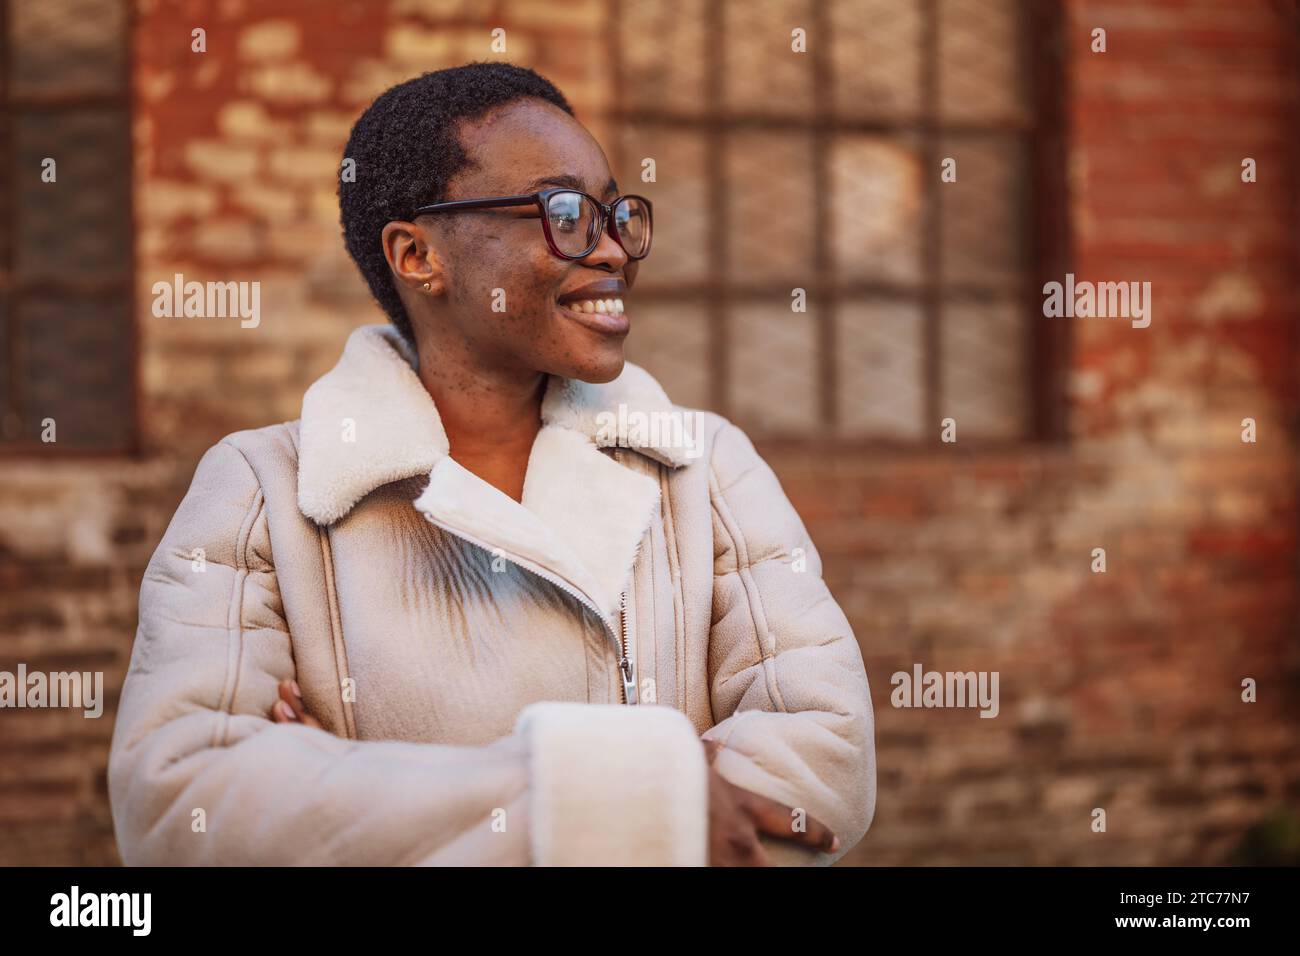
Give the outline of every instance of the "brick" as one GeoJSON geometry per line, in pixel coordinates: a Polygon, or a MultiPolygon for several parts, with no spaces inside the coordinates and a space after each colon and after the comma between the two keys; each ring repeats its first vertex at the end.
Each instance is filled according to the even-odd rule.
{"type": "Polygon", "coordinates": [[[605,10],[600,0],[573,0],[560,4],[542,0],[507,0],[505,13],[508,20],[522,25],[552,29],[560,28],[588,30],[598,35],[605,23],[605,10]]]}
{"type": "Polygon", "coordinates": [[[243,29],[239,35],[238,52],[241,58],[256,61],[274,61],[293,56],[298,50],[301,38],[301,27],[291,20],[272,20],[258,23],[243,29]]]}
{"type": "Polygon", "coordinates": [[[242,77],[242,85],[248,92],[273,103],[283,104],[314,103],[324,101],[331,91],[332,83],[329,76],[301,61],[263,66],[246,71],[242,77]]]}
{"type": "Polygon", "coordinates": [[[240,182],[232,191],[232,201],[245,211],[273,224],[282,224],[297,213],[301,206],[301,201],[294,191],[253,181],[240,182]]]}
{"type": "Polygon", "coordinates": [[[283,141],[289,134],[290,126],[287,122],[272,117],[263,103],[256,100],[237,100],[222,105],[217,112],[216,120],[223,137],[229,140],[268,141],[283,141]]]}
{"type": "MultiPolygon", "coordinates": [[[[217,207],[218,199],[216,190],[212,186],[156,180],[140,191],[139,201],[142,214],[146,219],[156,222],[169,222],[176,219],[205,217],[211,215],[217,207]]],[[[201,153],[201,163],[211,158],[201,153]]]]}
{"type": "Polygon", "coordinates": [[[317,147],[282,146],[271,151],[269,158],[269,168],[272,176],[283,181],[316,184],[336,182],[341,162],[341,158],[335,150],[317,147]]]}
{"type": "Polygon", "coordinates": [[[256,174],[260,164],[260,158],[257,149],[224,143],[219,141],[199,141],[187,143],[185,150],[186,160],[189,167],[198,177],[220,182],[247,180],[256,174]]]}
{"type": "Polygon", "coordinates": [[[400,25],[389,29],[384,38],[384,57],[389,61],[424,65],[424,69],[438,68],[434,64],[441,66],[461,51],[461,36],[442,29],[427,29],[410,25],[400,25]]]}
{"type": "MultiPolygon", "coordinates": [[[[242,262],[255,261],[261,257],[264,245],[264,231],[257,228],[253,222],[238,218],[224,218],[207,221],[194,232],[191,242],[195,254],[202,259],[214,262],[242,262]]],[[[203,324],[196,320],[191,325],[203,324]]],[[[242,276],[240,281],[250,281],[242,276]]]]}
{"type": "Polygon", "coordinates": [[[314,111],[306,117],[306,132],[309,138],[341,149],[346,142],[357,117],[350,112],[314,111]]]}

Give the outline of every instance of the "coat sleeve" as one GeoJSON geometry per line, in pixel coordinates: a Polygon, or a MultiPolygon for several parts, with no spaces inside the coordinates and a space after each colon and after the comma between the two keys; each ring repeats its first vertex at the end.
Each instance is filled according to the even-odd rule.
{"type": "Polygon", "coordinates": [[[730,782],[786,804],[826,824],[841,839],[840,849],[832,856],[763,836],[769,859],[778,864],[830,864],[862,839],[874,816],[876,784],[872,703],[861,652],[847,619],[824,583],[820,556],[773,472],[740,429],[726,422],[716,437],[710,479],[715,556],[713,606],[709,653],[709,680],[715,725],[703,735],[724,744],[713,766],[730,782]]]}
{"type": "Polygon", "coordinates": [[[109,792],[119,848],[128,865],[612,864],[702,864],[706,857],[707,768],[703,748],[686,716],[670,708],[540,702],[524,707],[511,734],[485,746],[452,746],[400,741],[348,740],[319,729],[269,719],[280,681],[295,676],[293,651],[270,547],[260,485],[242,451],[227,440],[209,449],[146,572],[141,589],[139,626],[118,709],[108,768],[109,792]]]}

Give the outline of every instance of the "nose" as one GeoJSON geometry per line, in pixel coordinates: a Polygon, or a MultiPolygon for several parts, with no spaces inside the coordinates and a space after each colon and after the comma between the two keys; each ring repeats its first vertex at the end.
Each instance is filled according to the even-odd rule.
{"type": "Polygon", "coordinates": [[[613,228],[613,217],[609,216],[606,220],[600,234],[600,238],[594,249],[580,261],[589,266],[615,270],[623,269],[629,262],[630,258],[618,240],[614,237],[613,228]]]}

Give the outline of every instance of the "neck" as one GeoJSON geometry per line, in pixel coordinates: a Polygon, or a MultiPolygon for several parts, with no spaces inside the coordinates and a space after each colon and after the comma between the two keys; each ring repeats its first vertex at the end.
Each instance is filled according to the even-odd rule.
{"type": "Polygon", "coordinates": [[[541,426],[541,406],[548,376],[537,371],[511,369],[474,359],[463,347],[458,349],[450,343],[421,341],[418,347],[420,380],[433,399],[449,442],[451,456],[463,464],[482,458],[523,454],[525,460],[541,426]]]}

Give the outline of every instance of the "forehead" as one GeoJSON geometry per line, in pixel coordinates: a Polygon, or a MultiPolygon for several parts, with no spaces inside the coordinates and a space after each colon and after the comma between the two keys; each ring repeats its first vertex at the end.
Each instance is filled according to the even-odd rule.
{"type": "Polygon", "coordinates": [[[475,119],[462,121],[459,127],[460,142],[473,163],[453,177],[449,190],[457,194],[474,192],[515,193],[541,177],[564,174],[578,177],[594,195],[601,195],[610,176],[608,163],[600,146],[580,122],[551,103],[530,97],[498,107],[475,119]]]}

